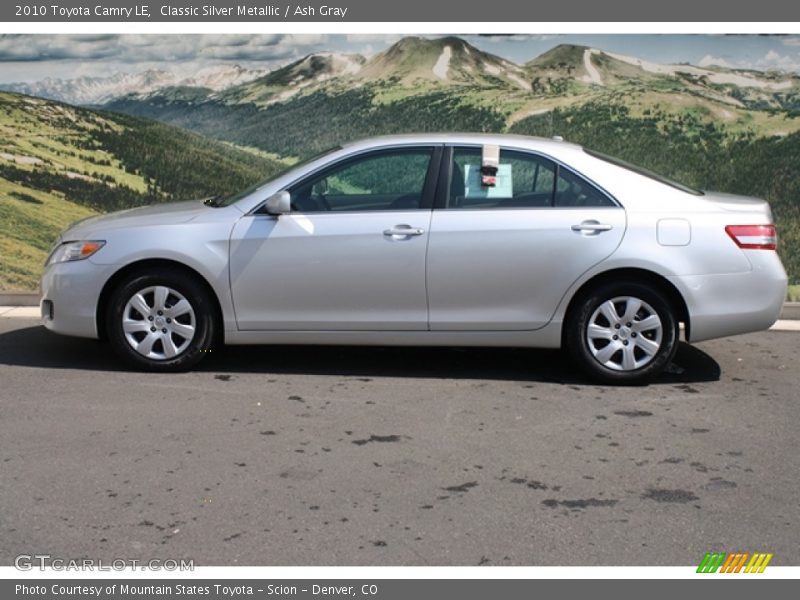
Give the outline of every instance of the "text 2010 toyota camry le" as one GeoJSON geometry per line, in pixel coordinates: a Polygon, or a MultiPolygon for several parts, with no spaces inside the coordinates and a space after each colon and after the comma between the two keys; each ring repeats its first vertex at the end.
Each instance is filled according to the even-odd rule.
{"type": "Polygon", "coordinates": [[[452,134],[385,137],[358,142],[326,153],[233,197],[144,207],[91,218],[72,225],[60,237],[47,262],[41,285],[43,323],[53,332],[107,340],[129,364],[148,370],[170,371],[190,368],[215,344],[323,344],[565,347],[589,376],[609,382],[639,382],[660,372],[675,354],[682,322],[688,342],[766,329],[778,318],[788,280],[776,251],[776,233],[769,206],[764,200],[694,190],[640,169],[562,141],[526,137],[452,134]]]}

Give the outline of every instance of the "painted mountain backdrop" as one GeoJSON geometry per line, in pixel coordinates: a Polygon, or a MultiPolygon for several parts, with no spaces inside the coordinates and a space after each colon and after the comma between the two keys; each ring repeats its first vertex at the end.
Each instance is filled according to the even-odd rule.
{"type": "Polygon", "coordinates": [[[31,290],[36,288],[43,263],[58,233],[70,222],[96,213],[170,200],[207,196],[245,187],[282,165],[266,158],[168,125],[136,117],[90,110],[43,99],[0,92],[0,290],[31,290]]]}
{"type": "MultiPolygon", "coordinates": [[[[93,209],[102,210],[118,206],[122,174],[138,178],[135,203],[201,195],[209,190],[210,170],[172,172],[160,161],[173,153],[210,157],[197,149],[220,153],[216,174],[231,169],[242,177],[223,177],[216,188],[234,189],[247,179],[278,167],[276,161],[291,161],[355,138],[386,133],[424,131],[497,131],[549,136],[556,135],[643,165],[699,187],[759,196],[770,200],[778,221],[784,262],[795,284],[800,282],[800,79],[794,74],[687,65],[664,65],[584,46],[560,45],[521,65],[483,51],[456,37],[430,39],[407,37],[370,59],[356,54],[315,53],[273,72],[218,76],[213,85],[204,77],[179,78],[149,74],[152,85],[124,86],[124,77],[92,81],[46,81],[13,90],[70,102],[94,105],[91,111],[39,100],[43,105],[76,112],[83,119],[108,121],[109,127],[86,126],[72,141],[88,135],[93,148],[120,171],[114,182],[104,181],[91,161],[70,167],[109,192],[107,204],[98,193],[93,209]],[[126,146],[142,129],[176,133],[126,146]],[[151,119],[182,129],[159,130],[151,119]]],[[[60,156],[43,157],[31,143],[19,148],[8,147],[27,139],[52,145],[62,129],[75,128],[75,122],[65,118],[44,128],[34,117],[24,123],[14,116],[14,138],[0,138],[0,166],[26,172],[63,171],[60,156]]],[[[0,173],[0,186],[13,180],[17,194],[45,194],[44,183],[0,173]]],[[[74,206],[80,194],[65,195],[65,183],[75,181],[66,176],[45,190],[74,206]]],[[[17,105],[35,101],[7,94],[5,102],[17,105]]],[[[29,273],[13,281],[27,286],[35,278],[29,273]]],[[[0,271],[0,289],[10,281],[0,271]]],[[[79,141],[74,160],[82,160],[79,141]]]]}
{"type": "Polygon", "coordinates": [[[34,83],[15,83],[0,85],[2,90],[55,100],[78,105],[98,105],[124,95],[150,93],[167,87],[184,86],[204,88],[209,92],[223,89],[261,77],[267,73],[266,69],[255,70],[233,65],[208,67],[198,71],[187,77],[179,77],[169,71],[157,69],[151,69],[137,73],[122,73],[107,77],[82,77],[71,79],[48,78],[34,83]]]}

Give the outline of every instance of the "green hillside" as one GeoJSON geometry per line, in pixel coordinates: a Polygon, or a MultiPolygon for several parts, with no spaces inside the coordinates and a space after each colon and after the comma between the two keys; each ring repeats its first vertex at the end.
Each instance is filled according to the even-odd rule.
{"type": "Polygon", "coordinates": [[[278,162],[167,125],[140,118],[78,108],[56,102],[8,93],[0,93],[0,258],[0,289],[34,290],[48,250],[61,229],[73,221],[95,213],[159,202],[195,198],[242,189],[280,167],[278,162]]]}
{"type": "Polygon", "coordinates": [[[134,114],[147,114],[213,138],[226,140],[239,145],[259,148],[283,156],[305,157],[335,145],[373,135],[407,132],[434,131],[498,131],[505,128],[506,116],[492,108],[476,102],[467,94],[453,94],[446,90],[432,90],[423,95],[409,95],[387,103],[376,101],[376,97],[391,85],[384,83],[343,91],[334,95],[321,91],[297,97],[290,102],[274,103],[261,110],[250,104],[227,105],[209,102],[194,106],[172,101],[159,104],[155,97],[148,105],[129,99],[117,100],[112,106],[114,110],[134,114]]]}

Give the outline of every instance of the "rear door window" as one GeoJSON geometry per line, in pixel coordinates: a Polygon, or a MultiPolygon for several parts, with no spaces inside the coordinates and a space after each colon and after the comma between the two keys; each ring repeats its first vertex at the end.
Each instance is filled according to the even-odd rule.
{"type": "Polygon", "coordinates": [[[482,186],[480,172],[482,157],[482,149],[478,147],[456,147],[453,151],[453,156],[447,208],[456,209],[553,208],[587,206],[616,206],[610,198],[578,175],[547,158],[534,153],[501,149],[496,185],[492,187],[482,186]]]}

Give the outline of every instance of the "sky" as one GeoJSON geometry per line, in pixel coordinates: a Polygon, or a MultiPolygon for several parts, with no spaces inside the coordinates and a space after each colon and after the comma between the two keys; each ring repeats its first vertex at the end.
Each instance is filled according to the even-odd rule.
{"type": "MultiPolygon", "coordinates": [[[[0,35],[0,83],[32,82],[47,78],[71,79],[84,76],[104,77],[122,73],[133,73],[155,68],[186,76],[201,68],[225,64],[237,64],[243,67],[275,69],[313,52],[328,51],[364,54],[370,56],[385,49],[399,39],[401,35],[321,34],[209,35],[205,34],[175,35],[121,35],[111,34],[89,35],[7,35],[0,35]]],[[[521,64],[562,43],[580,44],[660,63],[689,63],[700,66],[717,65],[736,68],[764,70],[776,69],[800,74],[800,35],[691,35],[683,34],[643,35],[627,34],[501,35],[459,35],[480,49],[521,64]]]]}

